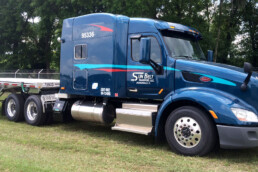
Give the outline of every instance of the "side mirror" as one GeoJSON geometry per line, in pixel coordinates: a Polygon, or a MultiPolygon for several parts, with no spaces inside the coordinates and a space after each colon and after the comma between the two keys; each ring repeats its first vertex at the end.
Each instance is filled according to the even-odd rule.
{"type": "Polygon", "coordinates": [[[208,55],[207,56],[208,58],[206,59],[210,62],[213,62],[213,51],[212,50],[208,50],[208,55]]]}
{"type": "Polygon", "coordinates": [[[251,64],[247,62],[245,62],[244,65],[244,72],[250,74],[248,73],[252,73],[253,69],[252,64],[251,64]]]}
{"type": "Polygon", "coordinates": [[[151,42],[150,38],[141,38],[140,45],[140,57],[139,62],[145,64],[150,64],[150,56],[151,42]]]}

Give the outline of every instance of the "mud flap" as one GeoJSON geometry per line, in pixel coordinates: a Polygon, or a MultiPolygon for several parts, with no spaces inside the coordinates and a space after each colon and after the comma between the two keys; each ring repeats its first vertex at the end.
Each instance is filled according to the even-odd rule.
{"type": "Polygon", "coordinates": [[[54,115],[53,116],[56,121],[60,121],[65,123],[73,121],[73,119],[71,115],[71,107],[74,102],[75,101],[69,101],[57,100],[55,103],[55,104],[53,108],[54,115]]]}

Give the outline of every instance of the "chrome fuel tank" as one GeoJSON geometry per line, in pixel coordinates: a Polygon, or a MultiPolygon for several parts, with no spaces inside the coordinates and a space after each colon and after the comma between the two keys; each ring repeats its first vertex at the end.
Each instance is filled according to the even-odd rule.
{"type": "Polygon", "coordinates": [[[76,101],[73,105],[71,111],[72,116],[75,120],[84,121],[89,121],[96,122],[104,124],[108,124],[112,123],[115,117],[115,110],[112,105],[105,105],[102,103],[95,103],[83,101],[79,100],[81,101],[76,101]]]}

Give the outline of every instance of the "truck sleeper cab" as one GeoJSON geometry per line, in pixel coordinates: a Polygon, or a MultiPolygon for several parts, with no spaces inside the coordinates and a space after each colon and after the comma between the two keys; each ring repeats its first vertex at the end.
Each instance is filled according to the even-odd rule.
{"type": "Polygon", "coordinates": [[[129,18],[125,16],[102,13],[98,13],[66,19],[63,23],[61,42],[60,75],[60,88],[53,110],[57,113],[71,114],[74,119],[79,120],[96,122],[112,126],[112,130],[131,132],[146,135],[153,135],[157,141],[165,138],[173,151],[186,155],[205,155],[210,152],[218,145],[222,148],[249,148],[258,146],[258,97],[258,74],[252,71],[251,65],[246,63],[244,69],[231,66],[207,61],[199,45],[198,41],[202,39],[200,32],[194,28],[175,23],[142,18],[129,18]]]}

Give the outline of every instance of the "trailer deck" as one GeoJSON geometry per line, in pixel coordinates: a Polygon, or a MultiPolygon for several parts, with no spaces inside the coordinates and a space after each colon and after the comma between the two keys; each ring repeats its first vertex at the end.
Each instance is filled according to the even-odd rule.
{"type": "Polygon", "coordinates": [[[23,87],[21,86],[28,88],[47,89],[60,88],[60,80],[54,79],[39,79],[17,78],[0,78],[0,88],[3,88],[1,89],[6,90],[18,87],[23,87]]]}
{"type": "Polygon", "coordinates": [[[60,81],[59,78],[60,74],[52,70],[38,69],[29,70],[23,69],[17,69],[19,70],[11,71],[1,71],[0,74],[0,92],[8,92],[8,91],[12,92],[16,92],[20,90],[25,91],[25,92],[31,89],[43,90],[54,89],[59,89],[60,85],[60,81]]]}

